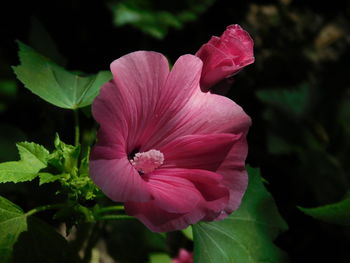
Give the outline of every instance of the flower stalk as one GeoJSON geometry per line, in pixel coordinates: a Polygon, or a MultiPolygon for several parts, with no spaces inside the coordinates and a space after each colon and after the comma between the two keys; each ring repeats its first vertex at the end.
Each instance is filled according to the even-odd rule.
{"type": "Polygon", "coordinates": [[[101,208],[96,211],[96,214],[101,214],[107,212],[119,211],[123,211],[124,210],[124,206],[122,205],[119,205],[115,206],[110,206],[101,208]]]}
{"type": "Polygon", "coordinates": [[[30,216],[39,212],[46,211],[46,210],[50,210],[59,209],[65,206],[65,204],[60,203],[58,204],[46,205],[37,207],[28,211],[29,212],[25,213],[25,216],[29,217],[30,216]]]}
{"type": "Polygon", "coordinates": [[[77,146],[79,145],[80,139],[80,131],[79,118],[79,114],[78,109],[76,109],[72,112],[74,112],[74,116],[75,132],[75,144],[73,145],[77,146]]]}

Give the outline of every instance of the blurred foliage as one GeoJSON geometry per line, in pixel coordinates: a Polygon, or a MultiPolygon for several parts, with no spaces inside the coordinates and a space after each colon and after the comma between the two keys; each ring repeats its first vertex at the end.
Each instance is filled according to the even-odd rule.
{"type": "Polygon", "coordinates": [[[117,26],[121,26],[129,24],[139,29],[145,33],[157,39],[163,39],[171,28],[178,29],[183,29],[184,24],[198,19],[198,16],[211,6],[215,0],[207,0],[201,1],[199,5],[197,1],[192,0],[184,1],[177,1],[176,4],[170,2],[164,3],[164,1],[142,0],[125,0],[123,1],[116,1],[109,4],[110,8],[114,15],[114,24],[117,26]]]}

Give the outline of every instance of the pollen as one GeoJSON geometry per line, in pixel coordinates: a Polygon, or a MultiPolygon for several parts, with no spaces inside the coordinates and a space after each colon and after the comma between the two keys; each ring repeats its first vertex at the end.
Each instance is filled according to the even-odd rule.
{"type": "Polygon", "coordinates": [[[160,151],[153,149],[150,150],[146,152],[142,152],[136,153],[132,160],[130,160],[131,164],[141,173],[149,173],[153,171],[162,165],[164,161],[164,155],[160,151]]]}

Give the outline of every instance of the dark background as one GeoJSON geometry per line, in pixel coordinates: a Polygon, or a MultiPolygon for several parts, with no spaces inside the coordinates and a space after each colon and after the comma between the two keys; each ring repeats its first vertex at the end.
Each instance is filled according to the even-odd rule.
{"type": "MultiPolygon", "coordinates": [[[[138,50],[153,50],[165,54],[173,64],[181,54],[193,54],[213,35],[220,35],[228,24],[239,24],[250,33],[255,42],[255,62],[237,75],[228,96],[239,104],[251,116],[253,123],[249,135],[249,154],[247,163],[254,167],[260,167],[264,178],[268,181],[267,187],[273,195],[281,214],[290,228],[276,240],[276,244],[288,253],[291,262],[350,262],[350,232],[348,227],[323,223],[305,215],[298,210],[296,206],[313,207],[339,201],[344,197],[350,188],[350,82],[350,19],[350,1],[303,1],[291,0],[269,1],[222,0],[190,1],[124,1],[137,9],[155,16],[160,9],[176,15],[187,9],[194,14],[194,18],[184,22],[174,28],[159,28],[163,35],[157,38],[140,29],[140,25],[127,24],[118,27],[112,22],[115,18],[111,7],[121,2],[89,1],[5,1],[1,3],[0,18],[0,161],[16,160],[17,156],[14,142],[24,140],[35,141],[51,148],[54,132],[59,132],[63,140],[73,144],[73,118],[70,112],[50,105],[29,92],[16,79],[10,67],[18,63],[16,38],[69,69],[89,73],[95,73],[100,70],[107,70],[113,60],[127,53],[138,50]]],[[[22,186],[2,185],[0,191],[26,208],[29,202],[39,203],[43,192],[34,193],[31,201],[27,201],[27,194],[22,186]]],[[[84,135],[87,141],[94,122],[87,114],[82,116],[84,135]]]]}

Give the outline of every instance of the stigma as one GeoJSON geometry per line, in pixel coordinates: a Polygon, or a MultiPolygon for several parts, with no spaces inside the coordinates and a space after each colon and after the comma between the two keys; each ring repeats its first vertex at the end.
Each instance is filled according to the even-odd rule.
{"type": "Polygon", "coordinates": [[[146,174],[144,173],[149,173],[153,171],[162,165],[164,161],[164,155],[160,151],[153,149],[150,150],[146,152],[142,152],[136,153],[134,157],[130,161],[131,164],[141,173],[146,174]]]}

